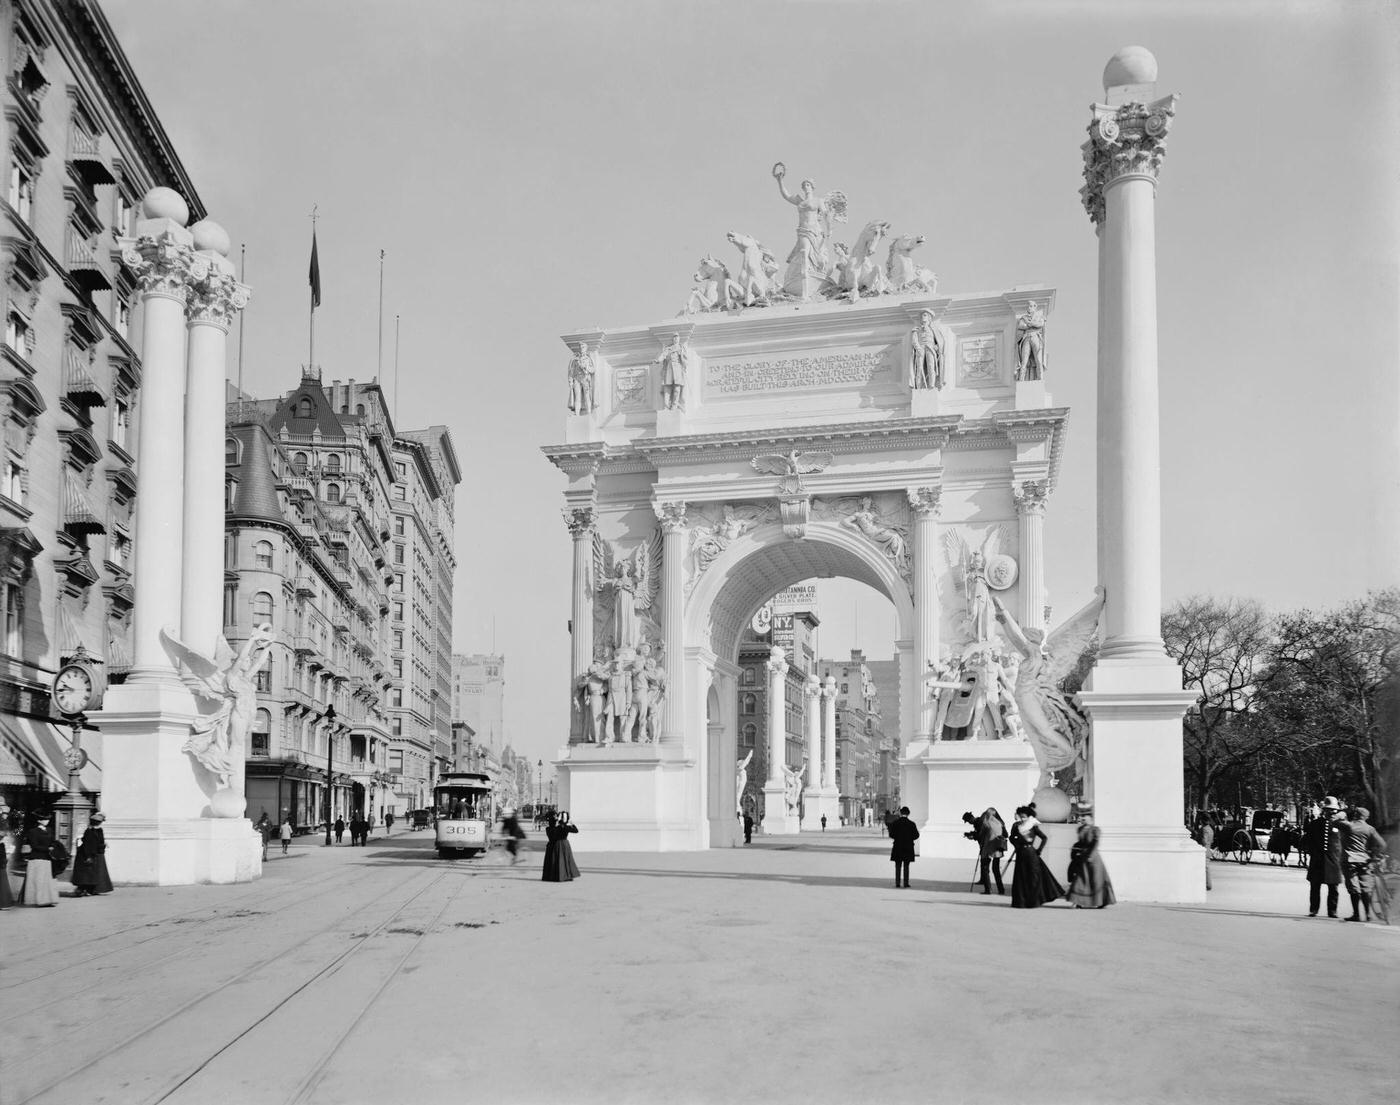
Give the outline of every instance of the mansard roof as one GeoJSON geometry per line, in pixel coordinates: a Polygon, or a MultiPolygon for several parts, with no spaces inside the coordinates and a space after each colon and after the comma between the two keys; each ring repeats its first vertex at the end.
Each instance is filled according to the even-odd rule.
{"type": "Polygon", "coordinates": [[[309,436],[318,431],[325,438],[344,439],[347,435],[346,429],[335,412],[318,379],[311,377],[303,377],[301,384],[283,399],[269,420],[269,428],[275,436],[285,427],[290,435],[309,436]],[[310,402],[310,416],[300,413],[310,402]]]}
{"type": "Polygon", "coordinates": [[[228,515],[241,520],[253,520],[285,524],[277,491],[271,451],[262,428],[255,422],[230,427],[229,433],[239,444],[237,463],[228,465],[228,472],[238,481],[228,515]]]}

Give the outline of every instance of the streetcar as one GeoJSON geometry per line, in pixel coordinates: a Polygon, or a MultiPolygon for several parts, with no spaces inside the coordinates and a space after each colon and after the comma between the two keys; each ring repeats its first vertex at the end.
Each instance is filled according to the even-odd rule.
{"type": "Polygon", "coordinates": [[[491,780],[486,774],[474,772],[442,773],[433,790],[436,847],[440,858],[450,858],[460,854],[475,855],[487,849],[495,817],[495,799],[491,780]]]}

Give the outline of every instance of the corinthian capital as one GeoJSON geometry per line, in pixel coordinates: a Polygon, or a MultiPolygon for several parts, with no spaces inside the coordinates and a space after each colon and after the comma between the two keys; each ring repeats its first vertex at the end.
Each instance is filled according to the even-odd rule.
{"type": "Polygon", "coordinates": [[[1013,487],[1013,498],[1018,514],[1044,514],[1050,491],[1048,480],[1026,480],[1018,483],[1013,487]]]}
{"type": "Polygon", "coordinates": [[[1084,184],[1080,192],[1085,209],[1095,224],[1102,223],[1105,211],[1104,193],[1111,186],[1124,178],[1145,177],[1155,181],[1166,152],[1165,140],[1175,114],[1177,95],[1172,95],[1147,104],[1131,102],[1116,106],[1097,104],[1092,106],[1092,118],[1088,128],[1089,137],[1082,147],[1084,162],[1084,184]]]}
{"type": "Polygon", "coordinates": [[[770,651],[770,656],[765,665],[770,674],[780,678],[786,675],[789,666],[786,661],[784,649],[774,646],[770,651]]]}
{"type": "Polygon", "coordinates": [[[576,538],[585,536],[592,532],[596,521],[596,509],[592,505],[565,507],[562,513],[565,522],[572,536],[576,538]]]}
{"type": "Polygon", "coordinates": [[[941,510],[941,487],[935,486],[924,486],[907,489],[908,501],[912,512],[917,516],[921,517],[936,516],[941,510]]]}
{"type": "Polygon", "coordinates": [[[190,286],[186,307],[186,316],[189,323],[212,325],[227,331],[236,315],[249,303],[250,291],[249,286],[239,283],[231,273],[210,270],[205,279],[190,286]]]}
{"type": "Polygon", "coordinates": [[[665,502],[652,501],[654,512],[664,533],[675,533],[684,530],[687,524],[686,519],[687,503],[683,501],[665,502]]]}
{"type": "Polygon", "coordinates": [[[158,234],[120,240],[123,260],[136,274],[143,297],[152,296],[176,299],[183,303],[188,297],[190,285],[204,280],[209,275],[209,262],[180,235],[171,230],[158,234]]]}

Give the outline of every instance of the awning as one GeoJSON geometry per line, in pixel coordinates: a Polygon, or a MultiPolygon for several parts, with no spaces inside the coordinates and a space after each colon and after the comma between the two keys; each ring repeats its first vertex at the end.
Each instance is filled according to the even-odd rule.
{"type": "MultiPolygon", "coordinates": [[[[0,716],[0,746],[8,755],[0,754],[0,782],[37,785],[47,790],[61,793],[67,790],[68,774],[63,755],[71,746],[71,730],[47,720],[21,715],[0,716]],[[18,767],[9,767],[8,762],[12,758],[18,767]]],[[[100,730],[83,729],[82,744],[89,760],[79,776],[81,789],[95,794],[101,791],[102,740],[100,730]]]]}

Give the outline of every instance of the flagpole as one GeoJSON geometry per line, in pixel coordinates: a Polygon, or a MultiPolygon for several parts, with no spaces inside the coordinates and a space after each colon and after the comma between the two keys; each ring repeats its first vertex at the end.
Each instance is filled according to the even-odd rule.
{"type": "MultiPolygon", "coordinates": [[[[318,289],[314,281],[310,290],[309,331],[309,349],[308,376],[315,372],[314,346],[314,314],[318,289]]],[[[313,224],[313,262],[317,261],[316,254],[316,233],[317,211],[318,205],[314,203],[311,217],[313,224]]],[[[320,272],[316,271],[317,283],[320,272]]],[[[320,266],[316,265],[317,271],[320,266]]]]}
{"type": "Polygon", "coordinates": [[[395,322],[395,351],[394,366],[395,376],[393,394],[393,417],[397,419],[399,415],[398,397],[399,383],[399,350],[400,316],[396,313],[395,322]]]}
{"type": "Polygon", "coordinates": [[[378,348],[376,381],[382,380],[383,313],[384,267],[385,251],[381,248],[379,258],[380,262],[379,271],[378,335],[378,348]]]}
{"type": "MultiPolygon", "coordinates": [[[[239,312],[238,386],[239,395],[238,400],[241,405],[244,397],[244,377],[243,373],[244,357],[244,323],[247,309],[239,312]]],[[[246,243],[242,243],[240,247],[240,265],[239,282],[246,285],[246,243]]]]}

